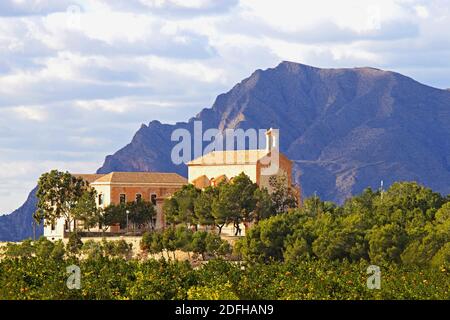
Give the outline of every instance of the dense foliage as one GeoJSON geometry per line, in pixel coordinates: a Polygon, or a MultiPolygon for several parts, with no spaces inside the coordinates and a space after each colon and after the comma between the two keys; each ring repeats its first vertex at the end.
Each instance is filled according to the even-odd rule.
{"type": "MultiPolygon", "coordinates": [[[[233,257],[238,261],[225,261],[222,257],[230,257],[230,246],[217,233],[196,230],[185,217],[193,217],[199,212],[207,213],[208,197],[217,198],[218,190],[213,188],[200,192],[190,187],[184,190],[184,201],[179,197],[174,200],[174,224],[163,231],[154,231],[144,234],[140,248],[149,253],[165,253],[160,260],[131,258],[132,247],[123,240],[95,242],[89,241],[82,242],[74,232],[65,247],[62,242],[51,242],[45,239],[6,245],[0,257],[0,299],[450,299],[450,199],[415,183],[395,183],[386,191],[374,191],[368,189],[339,206],[313,197],[305,200],[301,208],[273,214],[255,221],[244,237],[235,243],[233,257]],[[81,288],[71,290],[65,285],[69,275],[65,269],[70,265],[79,266],[81,271],[81,288]],[[381,289],[369,289],[367,285],[369,265],[377,265],[381,272],[381,289]],[[204,256],[200,266],[176,260],[175,249],[204,256]],[[193,194],[197,200],[190,201],[193,194]]],[[[257,205],[245,207],[258,196],[256,188],[248,200],[239,204],[242,218],[258,209],[257,205]]],[[[216,221],[214,215],[205,216],[203,221],[216,221]]],[[[280,208],[284,200],[278,197],[280,208]]]]}
{"type": "Polygon", "coordinates": [[[62,172],[55,170],[42,174],[38,181],[38,187],[36,195],[38,199],[37,208],[36,212],[34,216],[39,224],[43,219],[47,225],[55,224],[58,218],[63,218],[68,224],[69,232],[75,219],[81,219],[88,222],[88,226],[92,223],[91,216],[95,214],[96,210],[95,199],[95,190],[88,188],[88,183],[81,178],[76,177],[67,172],[62,172]]]}
{"type": "Polygon", "coordinates": [[[84,245],[82,250],[88,255],[82,259],[72,255],[65,255],[64,247],[61,242],[53,243],[42,239],[33,244],[29,240],[20,245],[8,245],[0,264],[0,299],[450,299],[450,270],[445,268],[425,268],[388,264],[381,264],[381,290],[373,290],[366,288],[368,262],[362,261],[355,263],[307,259],[294,263],[273,262],[268,264],[252,263],[244,264],[218,260],[211,260],[199,268],[194,268],[187,262],[156,260],[139,261],[125,258],[129,248],[119,241],[84,245]],[[78,265],[81,270],[81,288],[71,290],[65,285],[69,275],[65,268],[70,265],[78,265]]]}
{"type": "Polygon", "coordinates": [[[181,224],[197,226],[197,225],[214,226],[218,228],[220,234],[223,226],[226,224],[233,224],[237,236],[240,232],[240,223],[249,224],[298,206],[297,199],[291,187],[287,185],[286,177],[281,176],[270,180],[270,186],[275,191],[270,194],[266,188],[261,189],[245,174],[241,173],[230,181],[223,181],[214,187],[208,187],[201,191],[191,184],[185,186],[171,197],[164,201],[163,209],[167,222],[174,225],[181,224]]]}
{"type": "Polygon", "coordinates": [[[135,201],[118,204],[111,204],[102,210],[100,210],[99,219],[99,224],[105,229],[110,226],[118,224],[123,229],[133,230],[133,231],[141,229],[154,229],[156,221],[156,210],[154,206],[150,201],[141,200],[139,201],[135,201]]]}
{"type": "Polygon", "coordinates": [[[272,260],[297,262],[309,257],[331,261],[345,259],[356,262],[362,259],[378,265],[385,262],[410,265],[439,267],[450,262],[450,202],[439,194],[418,184],[417,183],[395,183],[385,192],[374,192],[370,189],[365,190],[362,194],[349,199],[343,206],[339,207],[329,202],[323,202],[317,197],[308,198],[301,208],[290,212],[274,216],[258,222],[236,246],[236,252],[248,261],[267,262],[272,260]]]}
{"type": "Polygon", "coordinates": [[[170,257],[169,252],[172,252],[173,257],[175,260],[175,251],[180,250],[186,252],[188,255],[191,251],[196,254],[200,254],[204,261],[206,254],[212,257],[225,256],[231,253],[231,249],[230,245],[226,240],[222,240],[220,236],[212,232],[200,231],[195,231],[195,232],[183,225],[180,225],[175,228],[167,228],[162,231],[148,232],[143,235],[140,245],[142,250],[152,254],[166,252],[169,259],[170,257]]]}

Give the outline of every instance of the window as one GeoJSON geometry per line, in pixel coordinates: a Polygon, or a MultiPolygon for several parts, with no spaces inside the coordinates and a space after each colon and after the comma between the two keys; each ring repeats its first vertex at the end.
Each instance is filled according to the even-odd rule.
{"type": "Polygon", "coordinates": [[[153,193],[152,195],[151,193],[151,200],[152,204],[156,206],[157,202],[157,195],[153,193]]]}
{"type": "Polygon", "coordinates": [[[99,194],[98,197],[98,203],[100,206],[103,205],[104,201],[104,197],[103,194],[99,194]]]}
{"type": "Polygon", "coordinates": [[[51,225],[51,231],[54,231],[55,229],[55,225],[53,222],[51,225]]]}
{"type": "Polygon", "coordinates": [[[142,198],[142,195],[140,194],[136,194],[136,202],[140,202],[142,198]]]}
{"type": "Polygon", "coordinates": [[[124,194],[120,194],[120,204],[125,204],[126,202],[126,195],[124,194]]]}
{"type": "Polygon", "coordinates": [[[66,231],[69,229],[69,225],[67,220],[66,219],[64,227],[66,231]]]}

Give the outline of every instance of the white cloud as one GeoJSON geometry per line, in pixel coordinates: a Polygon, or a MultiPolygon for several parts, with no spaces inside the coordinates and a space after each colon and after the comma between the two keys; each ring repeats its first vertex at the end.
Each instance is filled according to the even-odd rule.
{"type": "Polygon", "coordinates": [[[0,201],[1,205],[0,210],[0,214],[9,213],[18,208],[18,205],[25,201],[29,191],[36,185],[36,181],[43,172],[46,172],[52,169],[57,169],[76,173],[95,172],[96,168],[99,165],[95,162],[81,162],[59,161],[16,161],[10,162],[4,161],[0,156],[0,201]]]}
{"type": "Polygon", "coordinates": [[[299,32],[303,30],[308,30],[325,22],[332,22],[342,28],[348,28],[357,32],[371,31],[379,23],[381,24],[389,20],[405,18],[407,16],[397,1],[385,0],[353,0],[331,1],[324,0],[308,1],[299,1],[281,0],[276,2],[268,0],[248,0],[243,2],[243,13],[244,17],[256,19],[261,19],[271,26],[280,30],[288,32],[299,32]]]}
{"type": "Polygon", "coordinates": [[[418,17],[425,19],[429,17],[430,15],[428,10],[425,6],[419,5],[417,6],[414,7],[414,8],[418,17]]]}
{"type": "Polygon", "coordinates": [[[205,82],[220,82],[224,75],[225,71],[220,68],[206,65],[199,62],[176,62],[169,59],[158,57],[151,56],[153,57],[147,57],[142,60],[147,66],[151,70],[161,70],[166,71],[190,78],[198,81],[205,82]]]}
{"type": "Polygon", "coordinates": [[[20,107],[15,107],[12,109],[14,113],[16,113],[18,117],[22,118],[23,119],[34,121],[39,121],[41,122],[46,120],[47,118],[47,113],[39,107],[31,106],[25,107],[27,106],[18,106],[20,107]]]}
{"type": "Polygon", "coordinates": [[[142,0],[141,2],[146,5],[150,7],[161,7],[173,5],[182,8],[187,8],[198,9],[207,8],[215,5],[213,0],[142,0]]]}
{"type": "Polygon", "coordinates": [[[103,158],[128,143],[140,124],[156,119],[170,123],[185,120],[213,102],[215,97],[252,73],[255,69],[273,67],[284,59],[322,67],[340,67],[371,66],[396,70],[438,87],[450,87],[448,76],[450,72],[450,39],[447,33],[450,23],[450,12],[446,0],[344,0],[340,1],[236,0],[72,0],[25,0],[21,1],[5,0],[0,2],[0,169],[8,171],[8,176],[0,176],[0,185],[7,185],[14,195],[2,196],[8,191],[0,188],[0,213],[20,205],[40,172],[52,166],[72,168],[78,163],[80,171],[91,171],[100,166],[103,158]],[[69,24],[71,16],[70,5],[79,5],[79,26],[69,24]]]}
{"type": "Polygon", "coordinates": [[[72,3],[67,0],[2,0],[0,3],[0,16],[20,16],[43,15],[48,14],[53,12],[64,11],[72,3]]]}
{"type": "Polygon", "coordinates": [[[101,0],[102,3],[106,4],[112,8],[127,11],[131,11],[133,12],[145,10],[150,10],[160,15],[166,16],[189,17],[187,18],[194,17],[201,15],[222,15],[232,9],[238,4],[238,0],[130,0],[125,2],[121,0],[101,0]]]}
{"type": "Polygon", "coordinates": [[[135,111],[141,107],[145,107],[150,108],[154,107],[159,108],[167,108],[176,107],[180,105],[174,101],[156,101],[148,100],[148,98],[132,97],[122,97],[122,98],[107,100],[103,99],[91,100],[83,100],[75,101],[75,106],[87,111],[92,111],[97,110],[115,113],[119,114],[123,114],[129,112],[135,111]]]}

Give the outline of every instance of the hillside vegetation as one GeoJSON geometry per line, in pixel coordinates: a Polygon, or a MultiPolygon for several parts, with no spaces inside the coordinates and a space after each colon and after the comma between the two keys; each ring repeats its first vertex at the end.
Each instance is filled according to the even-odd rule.
{"type": "Polygon", "coordinates": [[[415,183],[396,183],[384,192],[367,189],[361,194],[350,199],[341,206],[314,197],[306,199],[302,207],[260,219],[235,246],[232,253],[217,236],[209,236],[203,231],[189,231],[181,222],[161,233],[147,234],[141,245],[144,250],[165,250],[167,259],[130,259],[131,247],[122,241],[96,243],[87,241],[83,243],[74,235],[65,247],[61,242],[53,243],[42,238],[37,242],[26,241],[20,244],[10,244],[4,247],[0,264],[0,299],[450,299],[450,199],[415,183]],[[204,262],[199,268],[186,261],[175,261],[169,253],[176,249],[184,250],[204,255],[204,262]],[[81,271],[81,289],[68,289],[66,282],[69,276],[65,268],[70,265],[79,266],[81,271]],[[371,289],[367,287],[369,265],[378,265],[381,273],[381,289],[371,289]]]}

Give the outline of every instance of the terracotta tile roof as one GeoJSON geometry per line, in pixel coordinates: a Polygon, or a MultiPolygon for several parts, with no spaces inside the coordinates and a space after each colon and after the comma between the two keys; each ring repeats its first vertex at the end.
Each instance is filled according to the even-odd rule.
{"type": "Polygon", "coordinates": [[[221,182],[227,182],[229,181],[228,177],[224,174],[220,175],[212,179],[211,178],[211,182],[214,186],[218,186],[221,182]]]}
{"type": "Polygon", "coordinates": [[[196,187],[202,189],[206,187],[211,185],[211,183],[207,176],[205,175],[201,175],[192,181],[192,184],[196,187]]]}
{"type": "Polygon", "coordinates": [[[93,182],[96,183],[121,183],[125,184],[130,183],[158,183],[165,184],[163,183],[176,184],[186,184],[188,183],[187,179],[175,173],[148,172],[111,172],[113,173],[105,174],[93,182]]]}
{"type": "Polygon", "coordinates": [[[189,162],[188,161],[188,165],[204,165],[213,164],[217,165],[238,164],[253,164],[267,155],[267,151],[262,149],[257,150],[237,150],[217,151],[213,151],[207,154],[197,158],[189,162]]]}

